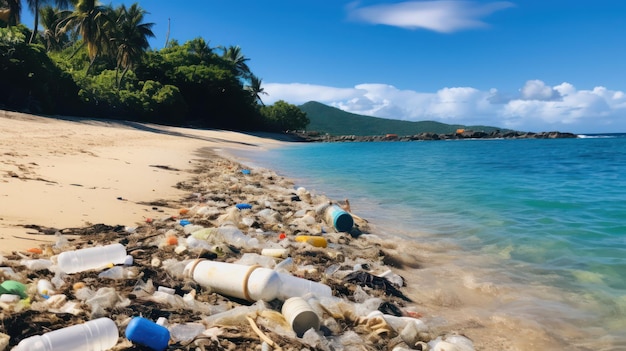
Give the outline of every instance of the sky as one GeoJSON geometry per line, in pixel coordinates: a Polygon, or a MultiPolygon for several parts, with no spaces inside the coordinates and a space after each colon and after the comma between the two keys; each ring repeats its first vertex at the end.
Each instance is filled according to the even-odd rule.
{"type": "MultiPolygon", "coordinates": [[[[380,0],[345,1],[339,0],[192,0],[177,2],[157,0],[145,0],[138,2],[148,13],[145,21],[155,23],[153,30],[156,36],[151,42],[153,50],[163,48],[169,27],[169,37],[181,43],[202,36],[212,47],[238,45],[247,58],[252,72],[262,80],[265,93],[264,104],[272,104],[280,99],[298,106],[308,101],[316,101],[357,114],[412,121],[432,120],[450,124],[487,125],[526,131],[556,131],[582,133],[626,132],[626,0],[557,0],[471,1],[449,0],[384,1],[380,0]]],[[[25,10],[21,20],[32,28],[32,18],[25,10]]],[[[114,6],[123,3],[129,5],[137,1],[103,1],[114,6]]]]}

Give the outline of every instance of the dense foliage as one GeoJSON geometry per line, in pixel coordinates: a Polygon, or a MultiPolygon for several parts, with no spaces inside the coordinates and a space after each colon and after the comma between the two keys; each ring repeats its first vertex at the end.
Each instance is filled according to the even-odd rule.
{"type": "Polygon", "coordinates": [[[0,87],[0,107],[4,105],[11,108],[17,108],[29,112],[54,114],[69,114],[77,111],[79,106],[78,89],[70,74],[61,70],[47,55],[45,49],[42,45],[30,45],[26,43],[28,31],[24,26],[7,29],[0,28],[0,76],[2,80],[0,87]]]}
{"type": "Polygon", "coordinates": [[[262,81],[252,73],[239,46],[211,48],[203,38],[196,38],[181,45],[175,40],[169,40],[166,49],[150,50],[148,39],[154,36],[151,29],[153,24],[144,22],[145,11],[136,4],[116,8],[100,5],[96,0],[62,1],[29,1],[29,8],[37,14],[35,29],[41,27],[41,31],[31,31],[19,23],[19,9],[15,9],[16,0],[0,0],[0,34],[0,71],[4,81],[0,88],[0,107],[44,114],[79,114],[84,116],[114,118],[180,125],[245,130],[283,131],[289,129],[304,129],[308,121],[306,115],[295,106],[282,101],[270,106],[264,106],[261,99],[263,94],[262,81]],[[57,7],[41,6],[53,2],[57,7]],[[61,10],[67,6],[72,6],[74,10],[61,10]]]}

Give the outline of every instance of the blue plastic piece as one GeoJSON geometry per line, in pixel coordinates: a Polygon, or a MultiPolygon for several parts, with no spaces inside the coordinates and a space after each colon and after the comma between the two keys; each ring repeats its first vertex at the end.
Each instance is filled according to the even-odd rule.
{"type": "Polygon", "coordinates": [[[244,209],[251,209],[253,205],[245,203],[240,203],[242,204],[237,204],[236,207],[241,210],[244,209]]]}
{"type": "Polygon", "coordinates": [[[186,219],[183,219],[179,221],[179,224],[184,227],[185,226],[190,224],[190,221],[186,219]]]}
{"type": "Polygon", "coordinates": [[[168,329],[145,318],[141,317],[134,317],[128,325],[125,332],[125,335],[128,340],[156,351],[164,351],[168,346],[170,338],[170,334],[168,329]]]}
{"type": "Polygon", "coordinates": [[[252,172],[251,171],[247,169],[243,169],[241,172],[243,173],[241,174],[248,175],[252,172]]]}

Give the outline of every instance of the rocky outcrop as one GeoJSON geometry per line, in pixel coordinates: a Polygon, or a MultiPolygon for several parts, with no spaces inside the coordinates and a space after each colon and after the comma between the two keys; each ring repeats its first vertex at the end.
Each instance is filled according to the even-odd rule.
{"type": "Polygon", "coordinates": [[[536,133],[530,132],[508,131],[503,132],[499,131],[488,132],[478,131],[462,131],[462,132],[443,134],[432,133],[426,132],[414,135],[401,136],[388,134],[384,135],[370,136],[343,135],[339,136],[326,135],[315,132],[308,132],[294,133],[299,137],[305,141],[314,142],[358,142],[391,141],[423,141],[446,140],[473,139],[549,139],[572,138],[577,138],[577,134],[554,131],[536,133]]]}

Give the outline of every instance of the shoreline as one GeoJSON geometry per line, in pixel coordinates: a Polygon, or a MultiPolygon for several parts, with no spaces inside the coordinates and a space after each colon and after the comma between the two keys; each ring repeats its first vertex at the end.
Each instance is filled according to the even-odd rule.
{"type": "MultiPolygon", "coordinates": [[[[231,183],[240,178],[241,162],[228,151],[232,146],[240,150],[249,147],[259,147],[255,150],[279,146],[280,142],[263,139],[250,139],[237,133],[217,131],[200,131],[158,126],[149,126],[152,132],[165,139],[187,137],[185,146],[178,145],[175,152],[163,152],[155,157],[148,152],[137,152],[142,147],[154,150],[162,150],[164,139],[156,138],[156,144],[145,144],[136,139],[132,142],[117,139],[131,136],[124,131],[128,126],[111,122],[101,122],[105,125],[93,126],[111,128],[112,124],[121,129],[114,130],[113,136],[100,129],[96,130],[80,124],[80,132],[54,135],[54,128],[36,131],[34,133],[51,140],[70,140],[79,133],[79,142],[87,142],[88,146],[97,149],[98,153],[90,154],[90,149],[68,147],[69,142],[47,154],[37,148],[21,151],[18,156],[12,156],[3,151],[2,160],[14,161],[18,157],[25,161],[18,165],[5,163],[1,170],[11,179],[1,178],[5,185],[30,185],[34,182],[45,183],[38,187],[26,187],[31,191],[35,191],[35,196],[28,197],[18,205],[12,208],[16,211],[10,213],[26,214],[28,209],[33,210],[43,209],[42,218],[52,218],[51,224],[30,222],[30,224],[49,225],[58,229],[73,228],[78,230],[69,230],[66,234],[71,236],[74,244],[84,245],[84,240],[88,239],[100,242],[118,239],[128,236],[140,242],[157,233],[160,240],[166,230],[176,229],[180,238],[183,238],[172,218],[188,218],[193,221],[197,213],[192,210],[188,215],[180,216],[180,210],[184,205],[191,209],[198,205],[200,190],[194,191],[194,187],[209,184],[215,179],[212,190],[219,195],[211,202],[224,211],[236,201],[247,201],[246,194],[260,191],[255,196],[265,198],[269,196],[268,191],[258,185],[276,184],[272,191],[291,188],[291,192],[296,192],[291,181],[270,170],[258,169],[253,171],[263,175],[249,184],[238,185],[231,183]],[[127,188],[118,184],[124,177],[116,178],[109,174],[107,180],[112,183],[107,186],[100,186],[103,192],[97,192],[99,197],[87,198],[85,192],[95,187],[75,186],[72,178],[61,181],[58,174],[53,171],[50,176],[41,177],[56,183],[37,180],[43,173],[40,169],[46,169],[47,162],[72,159],[77,156],[94,160],[106,159],[109,167],[121,167],[125,177],[134,171],[140,172],[127,188]],[[97,209],[106,209],[81,216],[62,220],[54,217],[54,205],[58,206],[59,197],[67,196],[68,191],[82,204],[92,204],[99,201],[97,209]],[[124,223],[105,223],[110,225],[137,226],[137,233],[126,231],[105,231],[107,238],[103,233],[89,234],[83,233],[78,229],[106,221],[92,220],[101,218],[104,211],[114,218],[130,218],[124,223]],[[95,145],[94,136],[104,138],[114,136],[115,142],[109,145],[95,145]],[[40,158],[30,163],[23,159],[32,154],[37,154],[40,158]],[[42,205],[42,193],[56,201],[42,205]],[[50,193],[50,188],[56,186],[63,188],[61,193],[50,193]],[[147,217],[160,224],[145,224],[147,217]],[[133,196],[125,195],[124,191],[136,191],[133,196]],[[207,154],[207,148],[213,149],[213,155],[207,154]],[[155,181],[158,177],[158,182],[146,184],[148,179],[155,181]],[[11,171],[16,173],[18,177],[9,176],[11,171]],[[102,151],[111,146],[114,150],[102,151]],[[180,156],[181,150],[185,152],[185,157],[180,156]],[[193,178],[204,179],[194,182],[193,178]],[[133,155],[123,155],[122,151],[133,155]],[[157,132],[163,128],[166,132],[157,132]],[[61,156],[55,155],[60,150],[61,156]],[[141,184],[143,189],[136,189],[141,184]],[[157,207],[154,202],[161,202],[157,207]],[[52,132],[53,136],[45,135],[52,132]],[[8,166],[15,167],[7,170],[8,166]],[[33,204],[40,204],[39,208],[33,204]],[[229,206],[224,207],[222,202],[229,206]]],[[[479,350],[499,349],[518,350],[525,349],[512,335],[507,336],[507,328],[493,322],[485,323],[474,321],[475,325],[465,325],[449,321],[440,326],[437,322],[437,309],[430,306],[420,306],[421,302],[416,305],[405,305],[406,308],[413,306],[413,312],[423,313],[427,310],[430,317],[424,318],[430,323],[434,333],[441,335],[458,330],[470,334],[474,341],[474,346],[479,350]]],[[[367,251],[368,246],[380,247],[369,254],[375,257],[379,249],[386,252],[394,272],[402,275],[404,269],[413,269],[415,263],[420,263],[421,258],[414,255],[419,246],[406,242],[406,247],[398,247],[399,243],[376,236],[351,239],[337,234],[327,233],[330,240],[346,250],[343,254],[352,262],[357,263],[364,253],[353,252],[352,245],[366,245],[360,249],[367,251]]],[[[7,231],[13,221],[20,219],[17,215],[7,216],[2,208],[3,217],[0,227],[2,234],[3,252],[7,246],[7,231]]],[[[408,286],[400,289],[410,297],[419,296],[419,282],[408,281],[408,286]]],[[[220,222],[218,218],[228,213],[221,212],[207,217],[198,216],[196,223],[220,222]]],[[[152,242],[164,252],[157,251],[158,256],[164,260],[168,257],[176,257],[172,248],[164,248],[154,241],[152,242]]],[[[257,218],[263,229],[276,233],[281,229],[278,223],[269,223],[257,218]]],[[[52,243],[59,239],[53,235],[34,235],[24,231],[23,236],[45,239],[52,243]]],[[[545,340],[530,340],[533,345],[543,344],[556,347],[555,341],[544,335],[545,340]]],[[[40,117],[30,117],[24,114],[15,121],[41,123],[40,117]]],[[[32,240],[20,242],[18,251],[36,246],[32,240]]],[[[303,224],[297,227],[298,231],[320,231],[317,227],[303,224]]],[[[141,256],[137,260],[146,269],[150,267],[149,257],[141,256]]],[[[48,124],[61,123],[61,130],[70,130],[66,124],[54,119],[48,124]]],[[[316,255],[325,255],[326,251],[307,249],[306,252],[312,252],[316,255]]],[[[75,175],[82,169],[70,168],[68,173],[75,175]]],[[[317,202],[326,200],[314,194],[309,193],[317,202]]],[[[25,195],[26,189],[21,187],[18,194],[25,195]]],[[[7,132],[6,125],[2,125],[0,132],[7,132]]],[[[86,172],[87,179],[95,175],[86,172]]],[[[284,212],[280,211],[284,218],[290,211],[284,212]]],[[[87,126],[92,126],[90,123],[101,123],[97,121],[90,121],[87,126]]],[[[169,140],[177,144],[179,139],[169,140]]],[[[278,201],[280,207],[284,205],[282,201],[278,201]]],[[[25,138],[21,135],[15,141],[25,138]]],[[[43,146],[51,146],[48,142],[43,146]]],[[[3,200],[7,197],[3,192],[3,200]]]]}

